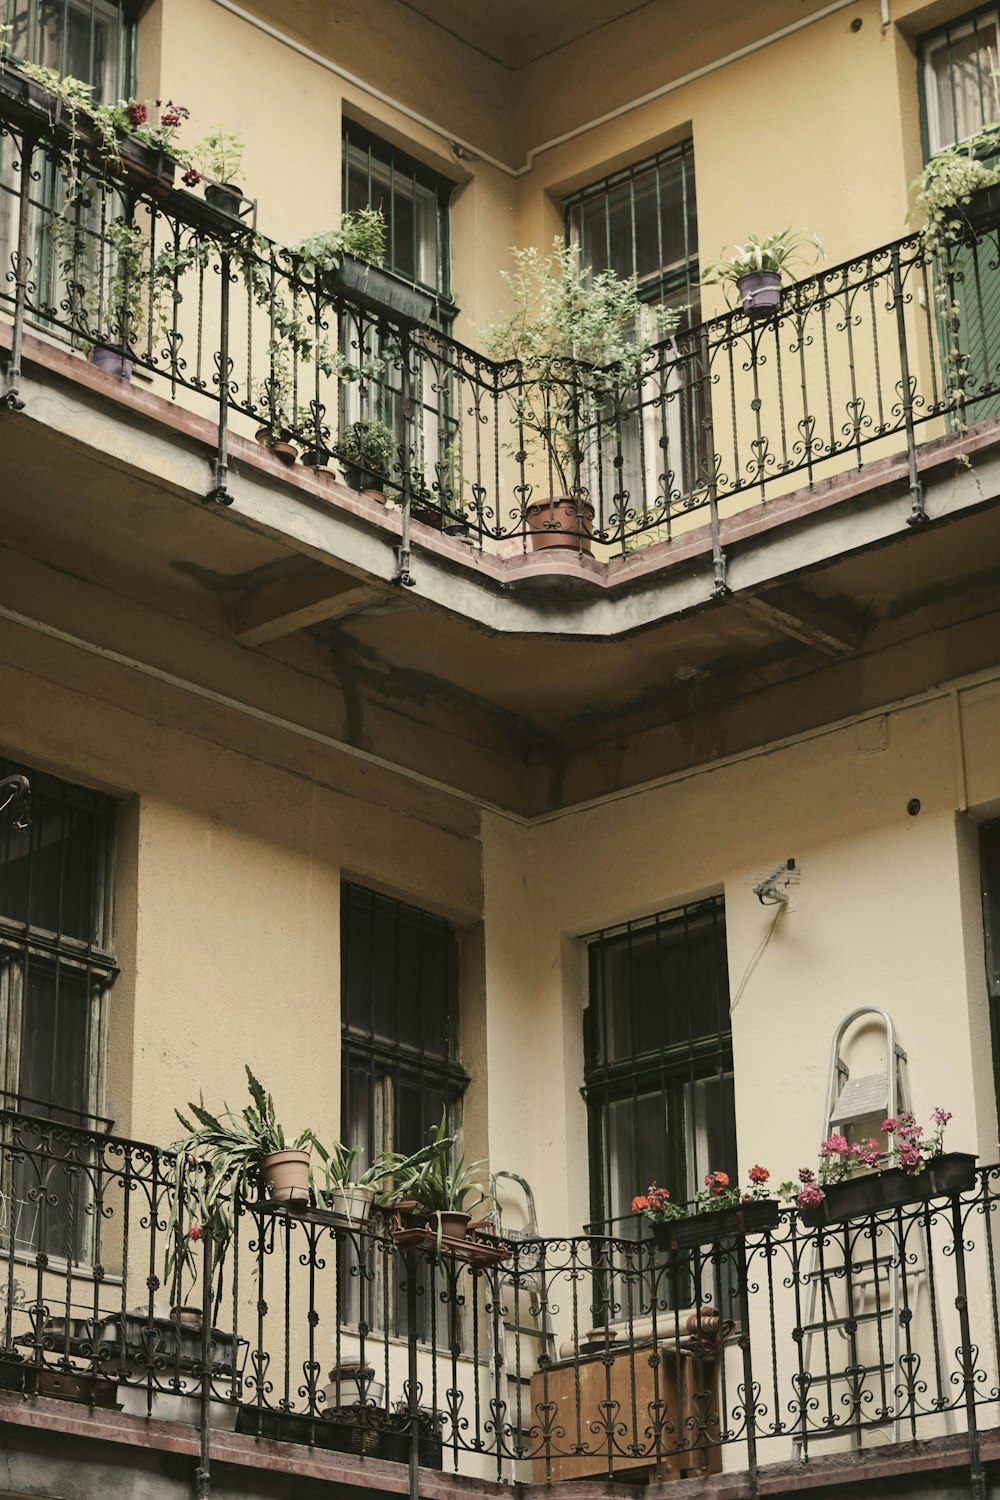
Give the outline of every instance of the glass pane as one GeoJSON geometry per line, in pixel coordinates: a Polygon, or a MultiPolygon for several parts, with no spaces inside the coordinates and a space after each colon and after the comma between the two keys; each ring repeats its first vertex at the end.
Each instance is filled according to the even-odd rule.
{"type": "Polygon", "coordinates": [[[417,181],[412,173],[396,161],[390,147],[384,146],[381,152],[354,144],[346,146],[346,205],[351,211],[370,206],[382,211],[388,230],[386,266],[398,275],[412,281],[418,281],[434,289],[443,288],[438,252],[438,193],[433,189],[417,181]]]}
{"type": "Polygon", "coordinates": [[[84,971],[29,954],[24,961],[24,986],[18,1091],[21,1098],[35,1102],[24,1106],[35,1113],[38,1103],[51,1104],[51,1114],[77,1125],[88,1104],[90,1063],[88,979],[84,971]]]}
{"type": "Polygon", "coordinates": [[[0,1],[0,16],[13,27],[9,42],[12,53],[92,84],[96,102],[112,102],[119,94],[119,59],[124,46],[124,23],[118,6],[106,0],[8,0],[6,6],[0,1]]]}
{"type": "Polygon", "coordinates": [[[993,76],[998,64],[998,33],[996,15],[989,15],[976,22],[952,30],[928,47],[926,54],[928,75],[927,82],[930,144],[932,152],[968,138],[985,124],[1000,118],[1000,98],[997,79],[993,76]]]}

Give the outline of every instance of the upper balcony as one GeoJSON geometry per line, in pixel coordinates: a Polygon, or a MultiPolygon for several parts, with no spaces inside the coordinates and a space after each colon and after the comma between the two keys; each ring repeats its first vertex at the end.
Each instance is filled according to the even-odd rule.
{"type": "MultiPolygon", "coordinates": [[[[718,711],[728,709],[727,753],[921,690],[947,660],[951,676],[975,670],[992,651],[993,573],[982,562],[995,551],[1000,332],[993,319],[999,230],[992,219],[971,224],[959,265],[943,276],[914,235],[785,287],[780,308],[760,318],[737,309],[660,341],[625,381],[609,376],[597,401],[591,371],[572,362],[540,391],[516,361],[498,364],[451,338],[391,280],[375,293],[253,232],[251,204],[217,203],[175,184],[165,158],[108,163],[45,90],[6,69],[0,97],[4,133],[3,234],[15,271],[0,291],[0,327],[7,349],[5,536],[12,551],[158,605],[179,626],[209,633],[197,688],[224,693],[252,650],[271,676],[269,709],[294,724],[306,678],[343,699],[322,731],[330,740],[518,812],[537,813],[680,769],[719,747],[718,711]],[[386,472],[352,474],[345,442],[376,416],[391,432],[386,472]],[[525,419],[530,409],[561,426],[561,465],[525,419]],[[58,205],[69,168],[85,183],[69,216],[58,205]],[[34,526],[22,494],[45,495],[45,528],[34,526]],[[933,664],[916,643],[936,639],[933,664]]],[[[33,620],[41,581],[13,567],[10,613],[33,620]]],[[[108,610],[108,634],[90,645],[122,650],[108,610]]]]}
{"type": "Polygon", "coordinates": [[[3,1296],[0,1413],[9,1483],[66,1494],[73,1473],[116,1497],[140,1475],[150,1494],[167,1494],[197,1466],[202,1495],[212,1479],[254,1496],[293,1476],[398,1492],[427,1495],[504,1494],[512,1483],[540,1488],[575,1480],[674,1482],[714,1497],[793,1493],[808,1483],[864,1497],[895,1476],[909,1475],[913,1494],[952,1482],[985,1496],[985,1462],[998,1454],[996,1408],[999,1381],[995,1217],[1000,1169],[961,1165],[965,1187],[936,1181],[930,1168],[886,1198],[889,1174],[867,1179],[884,1197],[815,1228],[767,1203],[755,1228],[709,1213],[653,1239],[637,1231],[543,1239],[482,1227],[461,1241],[323,1201],[222,1200],[208,1225],[176,1215],[171,1156],[137,1142],[7,1111],[0,1115],[3,1296]]]}

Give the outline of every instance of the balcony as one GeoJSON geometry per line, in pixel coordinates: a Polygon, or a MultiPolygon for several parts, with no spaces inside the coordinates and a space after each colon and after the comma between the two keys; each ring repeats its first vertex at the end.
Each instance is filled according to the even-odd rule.
{"type": "MultiPolygon", "coordinates": [[[[711,721],[721,706],[753,698],[725,727],[727,753],[909,695],[934,678],[909,660],[914,640],[939,633],[952,677],[977,671],[992,646],[981,627],[995,594],[980,560],[992,553],[1000,354],[986,296],[999,241],[996,224],[971,231],[956,296],[963,313],[945,326],[935,311],[935,273],[917,237],[897,241],[787,288],[779,314],[757,322],[736,311],[682,332],[653,350],[638,380],[597,413],[581,401],[574,422],[589,439],[570,486],[580,510],[594,506],[590,535],[571,531],[569,547],[536,548],[552,518],[547,501],[562,488],[542,451],[527,453],[518,415],[527,387],[517,364],[499,365],[436,329],[380,316],[238,220],[160,177],[87,165],[89,202],[69,238],[52,235],[52,185],[69,145],[52,107],[0,91],[4,138],[0,239],[19,272],[0,286],[0,343],[6,346],[5,450],[11,473],[4,533],[60,576],[89,567],[88,582],[135,576],[134,598],[168,600],[174,618],[213,637],[197,646],[196,692],[230,696],[251,650],[272,680],[251,702],[297,726],[305,709],[288,673],[271,672],[273,651],[330,690],[331,740],[529,817],[685,768],[695,745],[720,743],[711,721]],[[340,483],[342,440],[357,419],[381,413],[394,429],[395,452],[377,498],[340,483]],[[128,327],[132,384],[87,363],[94,348],[122,345],[121,307],[134,289],[143,315],[128,327]],[[328,463],[287,465],[253,438],[260,430],[328,463]],[[46,536],[32,537],[19,493],[46,493],[46,536]],[[133,249],[122,279],[111,246],[124,230],[133,249]],[[839,669],[863,652],[873,669],[860,676],[839,669]],[[789,711],[788,684],[817,677],[789,711]]],[[[22,621],[57,584],[15,569],[8,604],[22,621]]],[[[130,656],[161,627],[116,634],[104,599],[100,647],[130,656]]],[[[181,637],[149,666],[170,671],[191,645],[181,637]]],[[[571,364],[564,391],[572,409],[576,384],[571,364]]]]}
{"type": "Polygon", "coordinates": [[[4,1286],[0,1411],[10,1454],[35,1426],[56,1434],[199,1454],[200,1464],[255,1465],[398,1489],[404,1463],[430,1493],[446,1493],[427,1470],[484,1486],[600,1479],[712,1482],[710,1493],[784,1493],[803,1482],[964,1468],[982,1494],[984,1458],[996,1452],[1000,1329],[994,1220],[1000,1193],[1000,1168],[980,1169],[971,1192],[935,1197],[810,1230],[786,1212],[775,1229],[679,1249],[659,1249],[648,1239],[578,1236],[530,1240],[483,1231],[475,1244],[415,1247],[383,1220],[361,1225],[317,1207],[233,1200],[229,1242],[189,1241],[194,1259],[178,1284],[165,1259],[191,1226],[170,1233],[171,1162],[153,1146],[7,1111],[0,1118],[4,1286]]]}

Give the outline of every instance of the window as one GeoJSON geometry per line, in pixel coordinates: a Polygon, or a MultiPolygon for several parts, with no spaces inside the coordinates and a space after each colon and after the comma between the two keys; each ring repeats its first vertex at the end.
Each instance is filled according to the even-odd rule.
{"type": "Polygon", "coordinates": [[[689,494],[699,482],[702,454],[709,451],[709,435],[698,405],[703,358],[697,336],[684,333],[700,322],[698,247],[693,144],[689,139],[588,186],[564,202],[567,242],[579,247],[582,264],[597,272],[611,270],[624,279],[635,275],[641,300],[647,305],[672,307],[682,318],[667,359],[627,401],[632,409],[618,422],[621,452],[603,454],[586,479],[589,489],[601,497],[606,515],[633,513],[643,498],[667,520],[673,502],[689,494]]]}
{"type": "Polygon", "coordinates": [[[736,1143],[724,904],[721,896],[593,934],[589,940],[589,1004],[585,1017],[585,1094],[588,1105],[592,1219],[620,1236],[636,1236],[639,1224],[630,1211],[631,1198],[653,1181],[669,1188],[675,1201],[692,1199],[707,1170],[723,1169],[736,1178],[736,1143]]]}
{"type": "Polygon", "coordinates": [[[994,4],[925,37],[921,49],[926,127],[925,147],[928,155],[968,138],[987,124],[1000,119],[1000,80],[994,75],[998,67],[998,9],[994,4]]]}
{"type": "MultiPolygon", "coordinates": [[[[459,1062],[458,937],[455,927],[440,917],[347,882],[342,889],[341,942],[342,1070],[342,1140],[360,1147],[362,1166],[368,1166],[381,1150],[417,1151],[445,1110],[451,1131],[458,1128],[460,1104],[468,1079],[459,1062]]],[[[405,1305],[391,1288],[391,1315],[396,1333],[405,1333],[405,1305]]]]}
{"type": "MultiPolygon", "coordinates": [[[[108,797],[2,761],[0,777],[23,771],[31,782],[31,822],[20,831],[7,820],[0,829],[0,1026],[3,1035],[2,1098],[5,1106],[84,1130],[92,1127],[102,1100],[106,996],[117,973],[112,951],[114,802],[108,797]]],[[[46,1135],[37,1160],[32,1154],[14,1168],[13,1182],[4,1185],[12,1200],[11,1227],[20,1248],[40,1247],[69,1260],[86,1255],[87,1216],[81,1211],[82,1173],[59,1168],[61,1150],[73,1151],[71,1140],[46,1135]]]]}
{"type": "Polygon", "coordinates": [[[993,1052],[994,1076],[998,1107],[1000,1113],[1000,818],[982,826],[980,833],[981,877],[987,986],[989,1001],[993,1052]]]}
{"type": "Polygon", "coordinates": [[[346,119],[343,128],[343,205],[348,211],[371,207],[381,210],[387,224],[386,268],[410,282],[449,300],[451,295],[450,270],[449,203],[454,184],[399,150],[346,119]]]}

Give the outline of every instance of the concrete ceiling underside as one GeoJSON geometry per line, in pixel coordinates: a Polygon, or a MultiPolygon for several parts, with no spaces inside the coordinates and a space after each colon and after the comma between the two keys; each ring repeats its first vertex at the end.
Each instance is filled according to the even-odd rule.
{"type": "MultiPolygon", "coordinates": [[[[835,721],[994,663],[1000,651],[1000,509],[986,498],[998,492],[984,459],[976,471],[983,493],[975,506],[922,529],[901,528],[880,545],[839,552],[752,590],[713,600],[709,569],[700,603],[627,636],[500,634],[414,590],[399,590],[330,559],[325,564],[284,538],[176,491],[154,475],[111,465],[102,452],[65,444],[25,416],[2,416],[6,482],[0,489],[0,597],[14,610],[232,697],[290,723],[322,728],[330,738],[493,803],[532,815],[835,721]]],[[[889,497],[905,518],[906,492],[889,497]]]]}

